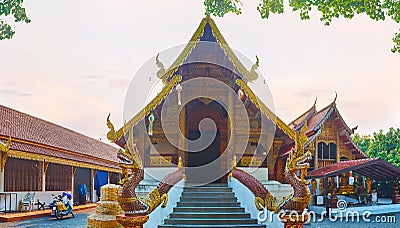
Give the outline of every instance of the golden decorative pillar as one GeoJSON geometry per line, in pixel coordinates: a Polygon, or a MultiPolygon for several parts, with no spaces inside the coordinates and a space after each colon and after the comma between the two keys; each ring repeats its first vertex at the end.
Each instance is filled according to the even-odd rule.
{"type": "Polygon", "coordinates": [[[177,135],[178,139],[178,147],[183,149],[178,149],[178,157],[180,157],[183,161],[183,168],[185,165],[185,159],[186,161],[185,154],[186,147],[185,142],[185,125],[186,125],[185,121],[186,111],[185,106],[179,108],[178,106],[179,118],[179,130],[177,135]]]}
{"type": "Polygon", "coordinates": [[[235,142],[236,144],[235,131],[235,108],[235,104],[234,100],[235,98],[233,93],[232,92],[228,92],[228,105],[229,125],[229,129],[228,129],[230,137],[228,139],[228,146],[230,142],[230,148],[228,148],[228,160],[232,159],[233,161],[233,158],[236,154],[236,147],[235,142]]]}
{"type": "Polygon", "coordinates": [[[340,151],[339,147],[340,149],[339,142],[340,144],[339,137],[339,131],[337,131],[336,146],[336,162],[340,162],[340,151]]]}
{"type": "Polygon", "coordinates": [[[318,169],[318,141],[315,140],[315,144],[314,146],[315,150],[314,155],[314,170],[318,169]]]}

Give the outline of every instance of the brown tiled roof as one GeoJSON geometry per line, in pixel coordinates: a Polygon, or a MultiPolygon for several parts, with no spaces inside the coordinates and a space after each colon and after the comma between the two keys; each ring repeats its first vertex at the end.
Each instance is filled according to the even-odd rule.
{"type": "Polygon", "coordinates": [[[360,174],[371,178],[375,180],[392,180],[400,178],[400,168],[391,164],[384,160],[377,158],[367,158],[363,159],[344,161],[340,162],[329,165],[312,171],[308,173],[306,178],[309,179],[329,177],[339,175],[344,172],[350,171],[354,171],[360,174]]]}
{"type": "Polygon", "coordinates": [[[315,103],[312,107],[300,116],[291,122],[288,126],[294,130],[296,130],[300,127],[297,126],[301,126],[303,122],[307,119],[308,120],[314,113],[315,115],[316,110],[315,103]]]}
{"type": "MultiPolygon", "coordinates": [[[[321,132],[321,127],[328,118],[332,115],[336,115],[340,121],[341,125],[345,128],[345,134],[341,137],[345,142],[350,141],[349,146],[359,155],[358,158],[365,158],[368,156],[363,152],[362,152],[352,140],[350,136],[352,134],[352,130],[347,125],[337,109],[335,101],[333,102],[321,110],[317,112],[316,111],[312,112],[315,107],[315,103],[312,108],[292,122],[292,126],[298,130],[294,124],[295,123],[302,124],[300,123],[308,117],[306,134],[309,138],[309,142],[307,142],[307,145],[314,140],[321,132]]],[[[286,156],[286,153],[280,156],[286,156]]]]}
{"type": "Polygon", "coordinates": [[[18,111],[9,108],[4,106],[0,105],[0,136],[12,138],[11,150],[16,150],[51,156],[61,158],[110,167],[117,168],[117,159],[116,154],[117,149],[111,146],[97,140],[58,125],[18,111]]]}

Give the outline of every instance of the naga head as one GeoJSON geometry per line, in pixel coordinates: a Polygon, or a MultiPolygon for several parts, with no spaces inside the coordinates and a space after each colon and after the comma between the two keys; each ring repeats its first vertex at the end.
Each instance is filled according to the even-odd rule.
{"type": "Polygon", "coordinates": [[[305,151],[305,145],[308,139],[305,133],[306,132],[307,126],[306,121],[303,126],[300,131],[300,132],[295,131],[295,146],[290,152],[286,165],[286,169],[291,172],[295,172],[297,170],[307,170],[309,167],[309,162],[311,161],[312,155],[310,151],[305,151]]]}
{"type": "Polygon", "coordinates": [[[142,160],[138,149],[135,143],[133,143],[133,138],[132,131],[130,131],[127,142],[126,143],[125,149],[120,149],[117,154],[117,157],[119,161],[120,166],[135,169],[143,169],[142,160]]]}

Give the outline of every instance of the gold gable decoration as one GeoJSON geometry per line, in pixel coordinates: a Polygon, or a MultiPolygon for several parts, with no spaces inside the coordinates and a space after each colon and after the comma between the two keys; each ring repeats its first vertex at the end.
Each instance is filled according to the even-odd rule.
{"type": "Polygon", "coordinates": [[[4,172],[4,170],[9,153],[8,155],[8,153],[10,148],[11,142],[11,137],[9,137],[9,138],[6,143],[7,144],[2,144],[4,143],[0,142],[1,161],[1,172],[4,172]]]}
{"type": "Polygon", "coordinates": [[[110,131],[107,135],[108,139],[112,142],[115,142],[123,137],[125,133],[132,129],[139,121],[143,119],[160,104],[161,104],[164,99],[171,93],[178,83],[180,83],[182,79],[182,76],[178,75],[177,75],[165,86],[164,87],[161,92],[157,94],[157,96],[138,113],[131,119],[121,128],[116,132],[115,133],[111,133],[112,137],[108,137],[110,132],[114,129],[109,127],[110,131]]]}
{"type": "Polygon", "coordinates": [[[150,166],[153,167],[169,167],[173,166],[172,163],[172,156],[150,156],[150,166]]]}
{"type": "Polygon", "coordinates": [[[242,156],[240,160],[240,166],[245,167],[259,167],[261,166],[263,162],[263,158],[262,157],[248,156],[242,156]]]}
{"type": "Polygon", "coordinates": [[[233,65],[238,71],[246,80],[251,81],[257,80],[258,74],[254,71],[257,69],[259,61],[256,56],[256,63],[252,67],[250,71],[245,67],[234,53],[233,51],[228,45],[215,23],[211,18],[212,17],[207,16],[207,17],[203,19],[187,45],[186,45],[184,49],[176,59],[171,66],[161,78],[163,81],[168,78],[173,77],[174,74],[178,69],[184,62],[192,51],[197,45],[204,33],[204,29],[208,21],[209,25],[210,23],[212,33],[215,38],[223,51],[233,65]]]}
{"type": "Polygon", "coordinates": [[[261,112],[265,114],[268,119],[269,119],[274,123],[287,135],[293,140],[295,139],[295,132],[287,125],[272,112],[261,100],[257,97],[246,83],[242,80],[237,78],[236,83],[241,89],[242,89],[245,94],[256,107],[261,110],[261,112]]]}

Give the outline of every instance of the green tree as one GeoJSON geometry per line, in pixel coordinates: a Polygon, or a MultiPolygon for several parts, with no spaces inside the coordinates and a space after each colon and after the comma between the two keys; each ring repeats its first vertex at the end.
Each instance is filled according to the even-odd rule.
{"type": "MultiPolygon", "coordinates": [[[[301,20],[310,19],[309,12],[314,9],[322,13],[320,19],[327,27],[331,23],[333,18],[343,17],[351,20],[356,14],[364,14],[373,20],[379,21],[389,18],[393,20],[397,23],[400,23],[400,0],[317,0],[289,0],[289,6],[295,11],[299,11],[301,20]]],[[[222,17],[227,13],[232,12],[236,14],[241,14],[242,12],[241,8],[242,4],[240,0],[204,0],[204,4],[206,9],[206,15],[212,15],[222,17]]],[[[283,0],[259,0],[260,2],[257,8],[262,18],[268,18],[272,14],[282,14],[284,11],[284,5],[283,0]]],[[[400,31],[393,36],[394,47],[390,50],[394,52],[400,53],[400,31]]]]}
{"type": "Polygon", "coordinates": [[[8,39],[12,38],[15,32],[12,28],[5,20],[6,17],[12,17],[14,21],[15,22],[19,22],[30,23],[30,19],[27,17],[25,9],[22,5],[23,1],[24,0],[0,0],[0,40],[8,39]]]}
{"type": "Polygon", "coordinates": [[[381,129],[379,132],[374,132],[372,136],[369,135],[361,136],[359,134],[355,134],[353,137],[354,142],[358,145],[360,149],[366,153],[370,157],[375,157],[383,159],[395,165],[400,167],[400,128],[396,129],[390,128],[388,132],[384,133],[381,129]]]}

